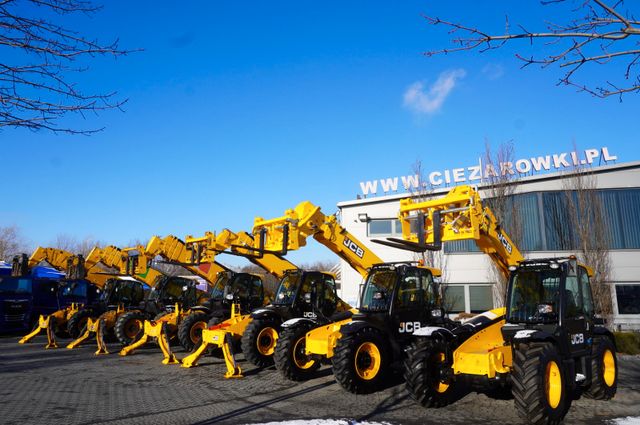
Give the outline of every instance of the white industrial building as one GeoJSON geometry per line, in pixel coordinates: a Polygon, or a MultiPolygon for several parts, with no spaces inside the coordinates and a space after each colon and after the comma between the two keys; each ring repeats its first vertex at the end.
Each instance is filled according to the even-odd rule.
{"type": "MultiPolygon", "coordinates": [[[[611,278],[610,284],[614,306],[614,324],[620,329],[634,328],[640,330],[640,162],[591,167],[596,180],[597,191],[607,217],[606,222],[610,236],[611,278]]],[[[565,171],[538,175],[530,175],[518,178],[515,197],[525,215],[524,220],[525,234],[520,249],[527,258],[566,256],[574,253],[562,245],[554,234],[555,224],[562,213],[561,201],[567,187],[563,182],[569,174],[565,171]]],[[[447,283],[447,293],[454,295],[455,302],[451,308],[452,312],[478,312],[493,308],[496,303],[493,289],[494,277],[488,256],[478,251],[471,240],[445,244],[442,256],[443,282],[447,283]]],[[[385,261],[416,260],[414,253],[374,243],[371,239],[382,239],[388,237],[402,238],[398,219],[399,200],[411,195],[405,192],[363,198],[338,203],[342,225],[385,261]]],[[[362,277],[342,260],[340,273],[341,277],[340,297],[356,305],[362,277]]],[[[451,190],[451,186],[434,189],[427,197],[441,197],[451,190]]],[[[481,195],[485,197],[480,182],[463,182],[478,185],[481,195]]]]}

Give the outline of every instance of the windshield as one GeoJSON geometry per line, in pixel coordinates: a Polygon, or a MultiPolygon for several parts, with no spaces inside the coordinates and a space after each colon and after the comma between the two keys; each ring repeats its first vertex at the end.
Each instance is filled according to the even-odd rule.
{"type": "Polygon", "coordinates": [[[386,270],[375,270],[370,273],[367,279],[361,301],[361,309],[366,310],[379,311],[388,310],[392,298],[392,294],[397,274],[395,270],[386,270]]]}
{"type": "Polygon", "coordinates": [[[217,279],[214,284],[213,288],[211,288],[210,293],[210,297],[215,300],[219,300],[223,299],[224,294],[224,290],[228,283],[231,277],[231,273],[226,272],[222,272],[218,274],[217,279]]]}
{"type": "Polygon", "coordinates": [[[300,282],[301,274],[297,273],[291,273],[286,275],[285,275],[281,281],[273,304],[279,305],[292,304],[295,299],[296,293],[300,282]]]}
{"type": "Polygon", "coordinates": [[[550,270],[518,271],[512,275],[511,292],[509,301],[508,322],[515,323],[537,323],[552,322],[557,320],[559,303],[558,300],[558,291],[560,283],[561,272],[557,270],[548,269],[550,270]]]}
{"type": "Polygon", "coordinates": [[[32,280],[29,278],[25,278],[5,277],[0,279],[0,293],[25,293],[27,294],[32,293],[32,280]]]}
{"type": "Polygon", "coordinates": [[[82,282],[75,281],[73,282],[68,282],[64,284],[62,291],[62,295],[66,297],[72,296],[81,297],[87,297],[87,285],[82,282]]]}

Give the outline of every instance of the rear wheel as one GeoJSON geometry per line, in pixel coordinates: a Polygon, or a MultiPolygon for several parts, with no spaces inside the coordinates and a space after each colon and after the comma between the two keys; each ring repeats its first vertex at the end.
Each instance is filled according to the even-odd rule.
{"type": "Polygon", "coordinates": [[[261,367],[267,367],[274,363],[273,357],[278,337],[278,332],[280,328],[280,323],[272,318],[258,318],[251,321],[243,334],[241,341],[241,347],[246,359],[256,366],[261,367]]]}
{"type": "Polygon", "coordinates": [[[279,335],[274,355],[275,367],[287,378],[294,381],[300,381],[309,379],[321,365],[321,360],[319,356],[305,354],[306,333],[313,328],[310,324],[303,324],[284,328],[279,335]]]}
{"type": "Polygon", "coordinates": [[[209,316],[203,312],[193,312],[183,319],[178,328],[178,338],[181,346],[188,351],[192,351],[196,348],[199,347],[202,342],[202,330],[207,328],[207,323],[209,316]]]}
{"type": "Polygon", "coordinates": [[[446,347],[444,343],[423,338],[419,338],[409,346],[406,351],[407,356],[404,363],[404,375],[407,389],[411,397],[424,407],[441,407],[449,404],[454,400],[455,392],[453,383],[451,379],[451,365],[446,358],[446,347]]]}
{"type": "Polygon", "coordinates": [[[371,393],[379,389],[388,371],[389,365],[389,356],[387,346],[382,333],[373,327],[364,327],[352,334],[347,334],[338,340],[332,359],[333,371],[335,378],[341,386],[350,392],[358,394],[366,394],[371,393]]]}
{"type": "Polygon", "coordinates": [[[615,348],[610,338],[606,337],[594,337],[592,364],[592,384],[584,395],[590,398],[602,400],[607,400],[613,398],[617,390],[618,372],[615,348]]]}
{"type": "Polygon", "coordinates": [[[554,425],[561,422],[569,409],[571,401],[565,380],[565,372],[562,367],[562,361],[555,346],[550,343],[532,343],[530,344],[521,344],[514,352],[512,380],[512,390],[518,414],[529,423],[539,425],[545,424],[554,425]]]}
{"type": "Polygon", "coordinates": [[[76,339],[85,332],[88,319],[92,316],[91,312],[85,309],[81,309],[72,315],[69,319],[67,323],[67,331],[72,339],[76,339]]]}
{"type": "Polygon", "coordinates": [[[139,311],[129,311],[119,316],[114,327],[114,331],[117,338],[123,345],[127,346],[137,341],[142,335],[144,327],[145,315],[139,311]]]}

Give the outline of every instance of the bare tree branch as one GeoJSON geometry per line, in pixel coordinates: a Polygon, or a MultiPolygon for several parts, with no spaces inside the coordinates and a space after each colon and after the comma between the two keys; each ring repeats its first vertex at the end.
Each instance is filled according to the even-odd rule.
{"type": "Polygon", "coordinates": [[[107,44],[102,44],[54,22],[50,16],[59,17],[79,13],[91,15],[100,9],[91,2],[80,0],[2,0],[0,4],[0,131],[4,127],[21,127],[33,130],[47,130],[57,133],[90,134],[103,129],[78,129],[60,124],[62,118],[71,114],[77,114],[84,118],[87,112],[95,113],[110,109],[120,109],[127,99],[116,99],[116,92],[102,93],[84,93],[73,81],[73,75],[87,70],[77,62],[93,59],[97,56],[121,56],[131,52],[119,49],[117,40],[107,44]],[[48,16],[43,18],[35,15],[48,16]]]}
{"type": "MultiPolygon", "coordinates": [[[[434,17],[426,16],[427,22],[432,25],[442,25],[449,28],[449,34],[463,34],[451,39],[452,48],[432,50],[424,53],[428,56],[475,50],[482,52],[500,48],[509,42],[520,39],[528,40],[532,45],[536,39],[548,40],[544,45],[545,49],[555,48],[556,50],[538,57],[519,54],[514,55],[523,62],[523,67],[535,64],[545,67],[555,65],[564,70],[564,76],[560,78],[559,84],[572,86],[582,91],[601,98],[633,92],[640,93],[640,75],[631,71],[640,58],[640,51],[637,41],[632,41],[631,37],[640,35],[640,21],[635,20],[629,11],[622,11],[624,3],[620,1],[612,6],[600,0],[585,0],[575,13],[582,9],[583,15],[566,24],[546,22],[546,31],[530,31],[522,25],[518,25],[519,31],[512,34],[509,18],[505,19],[505,29],[503,34],[491,34],[474,27],[434,17]],[[625,72],[613,81],[609,79],[593,84],[584,83],[574,80],[577,73],[585,64],[602,65],[606,63],[617,65],[614,61],[626,61],[625,72]]],[[[543,5],[562,3],[566,0],[542,1],[543,5]]]]}

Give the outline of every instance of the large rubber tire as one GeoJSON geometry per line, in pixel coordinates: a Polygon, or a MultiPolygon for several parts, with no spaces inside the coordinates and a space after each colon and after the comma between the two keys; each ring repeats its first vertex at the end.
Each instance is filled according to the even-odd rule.
{"type": "Polygon", "coordinates": [[[352,334],[347,334],[338,340],[332,359],[333,373],[336,380],[343,388],[352,393],[359,394],[367,394],[377,391],[381,386],[389,371],[390,363],[389,350],[383,334],[375,328],[367,326],[360,329],[352,334]]]}
{"type": "Polygon", "coordinates": [[[450,378],[452,374],[450,362],[446,362],[446,348],[445,343],[425,338],[417,338],[406,350],[406,357],[404,363],[404,376],[407,390],[413,399],[424,407],[430,408],[446,406],[454,401],[456,393],[454,382],[450,378]]]}
{"type": "Polygon", "coordinates": [[[585,397],[601,400],[608,400],[614,397],[617,391],[618,375],[618,371],[616,353],[614,345],[609,337],[594,337],[592,364],[592,384],[585,393],[585,397]]]}
{"type": "Polygon", "coordinates": [[[71,338],[75,340],[76,339],[85,332],[88,319],[94,316],[92,314],[89,310],[84,309],[80,309],[70,317],[67,323],[67,331],[71,338]]]}
{"type": "Polygon", "coordinates": [[[135,310],[126,312],[118,317],[115,324],[114,330],[116,337],[120,343],[126,346],[130,345],[138,340],[142,336],[144,329],[144,321],[146,317],[142,312],[135,310]]]}
{"type": "Polygon", "coordinates": [[[286,379],[297,381],[302,381],[311,378],[321,365],[321,360],[320,356],[314,355],[305,355],[305,334],[314,327],[307,323],[294,326],[283,328],[279,335],[274,355],[274,359],[276,367],[286,379]]]}
{"type": "Polygon", "coordinates": [[[207,328],[207,323],[210,317],[204,312],[197,311],[191,313],[181,321],[177,333],[180,345],[187,351],[192,351],[198,347],[199,347],[202,342],[202,330],[207,328]]]}
{"type": "Polygon", "coordinates": [[[280,328],[281,323],[275,319],[271,318],[254,319],[250,322],[242,336],[241,343],[241,347],[246,360],[258,367],[265,367],[273,365],[274,362],[273,357],[280,328]]]}
{"type": "Polygon", "coordinates": [[[515,400],[515,405],[518,413],[527,423],[537,425],[555,425],[561,423],[571,404],[571,398],[567,391],[568,387],[565,381],[566,374],[562,367],[562,360],[555,346],[551,343],[533,343],[529,344],[521,344],[514,352],[512,380],[512,393],[515,400]]]}

